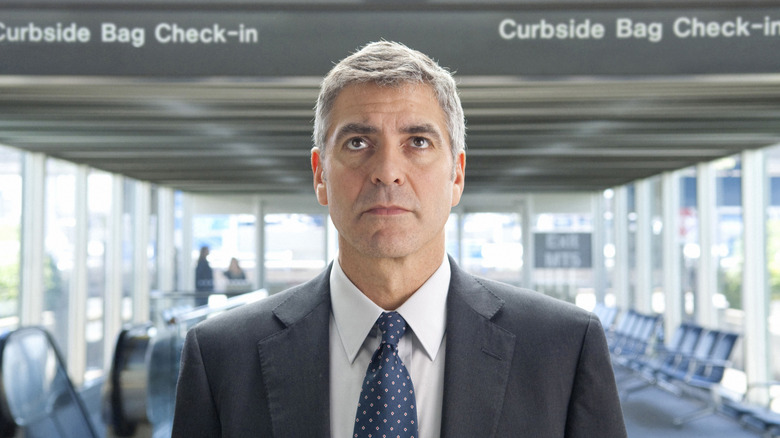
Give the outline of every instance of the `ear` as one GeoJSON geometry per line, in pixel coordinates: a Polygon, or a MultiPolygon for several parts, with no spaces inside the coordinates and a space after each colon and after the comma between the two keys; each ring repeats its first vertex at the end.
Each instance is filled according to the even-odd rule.
{"type": "Polygon", "coordinates": [[[316,147],[313,147],[311,151],[311,165],[313,173],[313,185],[318,202],[323,206],[328,205],[326,185],[326,181],[323,177],[323,162],[320,150],[316,147]]]}
{"type": "Polygon", "coordinates": [[[452,198],[451,207],[458,205],[465,186],[465,164],[466,158],[465,151],[460,151],[455,160],[455,174],[452,187],[452,198]]]}

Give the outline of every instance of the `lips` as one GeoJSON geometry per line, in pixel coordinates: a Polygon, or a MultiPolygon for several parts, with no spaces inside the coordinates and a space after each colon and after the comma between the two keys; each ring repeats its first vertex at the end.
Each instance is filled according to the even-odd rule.
{"type": "Polygon", "coordinates": [[[390,216],[404,214],[410,211],[402,207],[396,206],[376,206],[368,209],[365,213],[373,215],[384,216],[390,216]]]}

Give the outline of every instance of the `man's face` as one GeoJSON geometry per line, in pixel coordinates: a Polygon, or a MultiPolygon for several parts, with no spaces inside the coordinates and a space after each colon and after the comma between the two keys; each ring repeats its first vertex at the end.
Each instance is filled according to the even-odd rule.
{"type": "Polygon", "coordinates": [[[315,191],[319,202],[328,206],[334,225],[339,230],[340,253],[366,257],[397,258],[425,254],[441,254],[444,248],[444,227],[452,207],[458,203],[464,186],[465,153],[461,151],[453,161],[444,113],[429,86],[411,84],[400,87],[382,87],[372,83],[347,86],[335,100],[330,116],[324,157],[316,147],[312,152],[315,191]]]}

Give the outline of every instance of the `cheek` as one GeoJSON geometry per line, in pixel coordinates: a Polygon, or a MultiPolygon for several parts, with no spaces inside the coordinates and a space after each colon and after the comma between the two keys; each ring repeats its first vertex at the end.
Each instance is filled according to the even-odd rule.
{"type": "Polygon", "coordinates": [[[349,205],[355,202],[356,195],[359,191],[361,187],[358,178],[351,177],[343,172],[336,174],[331,174],[326,184],[328,200],[331,205],[343,209],[348,208],[349,205]]]}

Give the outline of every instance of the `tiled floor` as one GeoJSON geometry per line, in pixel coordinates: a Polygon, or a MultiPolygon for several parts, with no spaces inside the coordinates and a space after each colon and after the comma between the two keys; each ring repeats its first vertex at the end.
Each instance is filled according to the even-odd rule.
{"type": "Polygon", "coordinates": [[[710,415],[690,422],[678,427],[673,424],[673,419],[696,410],[702,405],[689,399],[682,399],[655,387],[649,387],[645,390],[638,391],[623,399],[622,404],[629,438],[696,438],[700,437],[713,438],[756,438],[762,436],[755,432],[744,429],[734,420],[717,415],[710,415]]]}

